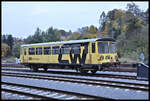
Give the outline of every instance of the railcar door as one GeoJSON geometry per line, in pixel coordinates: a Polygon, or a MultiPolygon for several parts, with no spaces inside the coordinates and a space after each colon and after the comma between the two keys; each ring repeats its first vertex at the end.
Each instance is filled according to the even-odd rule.
{"type": "Polygon", "coordinates": [[[90,55],[90,64],[97,64],[97,46],[96,48],[97,44],[96,46],[97,42],[93,42],[92,44],[91,42],[90,55]]]}
{"type": "Polygon", "coordinates": [[[24,60],[24,56],[23,51],[23,47],[21,47],[20,52],[20,56],[21,64],[24,60]]]}
{"type": "Polygon", "coordinates": [[[22,47],[22,62],[26,63],[25,62],[27,63],[28,61],[28,56],[27,49],[25,46],[23,49],[22,47]]]}

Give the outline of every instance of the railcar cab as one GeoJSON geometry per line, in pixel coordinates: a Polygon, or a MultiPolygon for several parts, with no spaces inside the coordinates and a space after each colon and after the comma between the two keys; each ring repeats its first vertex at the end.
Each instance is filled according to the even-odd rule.
{"type": "Polygon", "coordinates": [[[119,62],[116,50],[116,43],[114,39],[110,38],[98,38],[100,39],[96,39],[95,41],[90,42],[89,47],[89,54],[90,62],[91,70],[89,69],[93,74],[97,72],[95,71],[100,71],[106,68],[109,68],[111,66],[118,66],[116,65],[120,63],[119,62]]]}
{"type": "Polygon", "coordinates": [[[98,47],[97,51],[98,55],[97,56],[98,64],[102,64],[103,68],[105,65],[105,67],[109,67],[109,66],[118,64],[119,61],[118,58],[116,50],[116,47],[115,40],[110,38],[106,38],[102,39],[98,39],[97,42],[97,49],[98,47]]]}

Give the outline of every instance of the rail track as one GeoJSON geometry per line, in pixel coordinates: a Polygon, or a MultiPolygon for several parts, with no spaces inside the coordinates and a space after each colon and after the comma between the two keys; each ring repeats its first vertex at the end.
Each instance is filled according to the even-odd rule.
{"type": "MultiPolygon", "coordinates": [[[[107,71],[120,72],[137,72],[137,68],[133,67],[133,65],[131,64],[120,64],[118,68],[114,67],[116,68],[112,67],[109,67],[111,68],[104,70],[107,71]]],[[[20,64],[9,63],[7,64],[2,64],[2,67],[12,67],[21,68],[19,67],[24,68],[30,68],[20,64]]],[[[56,68],[52,67],[55,69],[58,69],[56,68]]],[[[59,67],[59,69],[60,69],[60,68],[59,67]]]]}
{"type": "MultiPolygon", "coordinates": [[[[35,73],[44,73],[59,74],[71,75],[84,76],[99,77],[114,78],[126,79],[135,80],[137,79],[136,76],[133,76],[129,75],[131,76],[127,75],[120,75],[116,74],[118,75],[112,74],[103,74],[105,73],[102,74],[98,73],[94,74],[86,73],[87,74],[82,74],[77,72],[65,71],[59,71],[49,70],[45,72],[46,71],[40,70],[35,73]]],[[[20,69],[16,68],[18,69],[13,69],[9,68],[8,70],[8,68],[6,69],[2,68],[2,70],[10,71],[14,71],[27,72],[33,72],[33,71],[25,69],[20,69]]]]}
{"type": "Polygon", "coordinates": [[[19,94],[32,97],[35,98],[43,99],[54,100],[58,99],[63,100],[73,100],[71,99],[84,100],[82,99],[87,100],[95,99],[98,100],[105,100],[110,98],[107,98],[95,96],[83,94],[72,92],[59,90],[47,88],[38,87],[26,85],[11,83],[5,82],[1,82],[2,85],[0,86],[2,87],[1,90],[7,92],[18,94],[19,94]]]}
{"type": "Polygon", "coordinates": [[[56,76],[39,75],[37,74],[28,74],[16,73],[12,73],[2,72],[2,76],[9,76],[16,77],[29,78],[36,79],[49,80],[60,81],[67,82],[76,83],[89,85],[96,86],[106,86],[118,88],[124,89],[139,90],[144,91],[148,91],[149,87],[148,84],[131,83],[127,82],[115,81],[106,80],[90,79],[84,78],[72,77],[56,76]]]}

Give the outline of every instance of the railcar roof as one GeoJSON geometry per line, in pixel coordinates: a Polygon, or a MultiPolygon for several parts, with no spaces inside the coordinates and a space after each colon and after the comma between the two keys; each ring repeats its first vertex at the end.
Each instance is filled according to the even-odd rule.
{"type": "Polygon", "coordinates": [[[93,38],[95,39],[90,39],[76,40],[62,41],[53,42],[41,43],[29,44],[25,44],[21,45],[21,47],[32,46],[37,46],[46,45],[50,45],[63,44],[68,44],[81,43],[91,42],[100,41],[116,41],[114,39],[110,38],[93,38]]]}

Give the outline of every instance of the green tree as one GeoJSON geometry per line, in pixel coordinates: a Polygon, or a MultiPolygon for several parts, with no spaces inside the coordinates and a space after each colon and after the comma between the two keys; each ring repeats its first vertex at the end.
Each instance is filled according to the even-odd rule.
{"type": "Polygon", "coordinates": [[[138,6],[137,4],[136,6],[136,4],[132,2],[133,3],[128,3],[126,9],[127,7],[127,12],[129,12],[133,14],[134,14],[134,15],[139,17],[141,12],[141,11],[138,6]]]}
{"type": "Polygon", "coordinates": [[[33,40],[32,38],[33,42],[34,43],[39,43],[43,42],[42,38],[42,34],[40,29],[38,28],[37,27],[35,34],[33,36],[33,40]]]}
{"type": "Polygon", "coordinates": [[[25,39],[24,40],[26,44],[30,44],[33,43],[33,36],[29,35],[31,36],[29,36],[25,39]]]}
{"type": "Polygon", "coordinates": [[[17,57],[18,59],[20,56],[20,49],[22,44],[24,44],[24,42],[20,42],[14,45],[12,50],[13,52],[13,56],[17,57]]]}
{"type": "Polygon", "coordinates": [[[103,27],[106,20],[106,15],[104,11],[103,11],[101,15],[100,14],[99,22],[100,26],[99,29],[102,30],[102,25],[103,27]]]}
{"type": "Polygon", "coordinates": [[[9,55],[12,55],[12,49],[14,41],[12,35],[8,35],[8,37],[6,41],[6,42],[10,47],[9,55]]]}
{"type": "Polygon", "coordinates": [[[61,36],[61,32],[60,34],[59,30],[55,29],[52,28],[54,27],[50,27],[50,29],[49,27],[45,33],[45,31],[41,31],[38,27],[37,29],[38,30],[36,30],[34,35],[31,35],[25,39],[25,43],[29,43],[27,44],[32,43],[38,43],[47,42],[56,41],[60,41],[61,39],[60,40],[61,36]]]}
{"type": "Polygon", "coordinates": [[[6,35],[2,35],[2,41],[3,43],[7,43],[6,35]]]}
{"type": "Polygon", "coordinates": [[[48,30],[46,32],[45,38],[47,42],[56,41],[60,41],[61,39],[61,32],[60,34],[59,30],[55,29],[52,28],[54,27],[52,27],[48,28],[48,30]]]}

